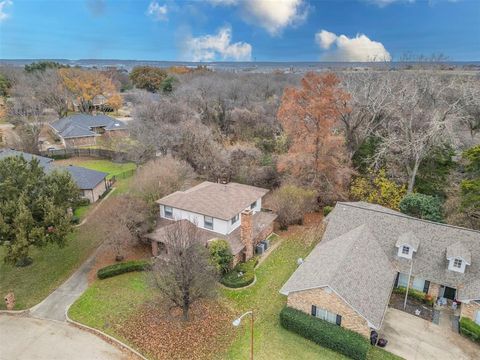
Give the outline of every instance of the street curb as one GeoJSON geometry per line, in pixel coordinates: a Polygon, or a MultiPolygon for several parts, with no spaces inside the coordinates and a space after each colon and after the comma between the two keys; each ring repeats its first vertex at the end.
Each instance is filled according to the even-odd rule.
{"type": "Polygon", "coordinates": [[[13,316],[28,314],[30,311],[30,309],[26,309],[22,310],[0,310],[0,314],[5,314],[13,316]]]}
{"type": "Polygon", "coordinates": [[[149,360],[137,351],[132,348],[119,340],[99,330],[83,324],[71,319],[68,315],[69,306],[66,310],[65,314],[66,318],[66,322],[83,330],[88,331],[102,338],[106,341],[112,342],[119,347],[132,353],[142,360],[149,360]]]}

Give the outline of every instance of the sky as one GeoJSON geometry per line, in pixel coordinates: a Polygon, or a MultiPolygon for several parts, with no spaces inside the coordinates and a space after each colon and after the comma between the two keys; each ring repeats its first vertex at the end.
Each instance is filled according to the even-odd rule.
{"type": "Polygon", "coordinates": [[[194,0],[0,0],[0,59],[105,59],[177,61],[388,61],[423,55],[442,54],[452,61],[480,61],[480,0],[194,0]]]}

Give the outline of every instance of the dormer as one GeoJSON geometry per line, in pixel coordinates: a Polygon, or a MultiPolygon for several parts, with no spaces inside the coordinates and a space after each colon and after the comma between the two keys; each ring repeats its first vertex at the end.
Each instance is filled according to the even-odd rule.
{"type": "Polygon", "coordinates": [[[396,243],[396,247],[398,248],[397,256],[408,259],[412,259],[413,253],[417,251],[419,246],[419,241],[417,237],[411,232],[407,232],[399,236],[399,237],[396,243]]]}
{"type": "Polygon", "coordinates": [[[468,248],[466,248],[461,242],[457,242],[447,247],[446,256],[448,263],[448,270],[463,273],[465,272],[466,266],[471,264],[471,254],[468,248]]]}

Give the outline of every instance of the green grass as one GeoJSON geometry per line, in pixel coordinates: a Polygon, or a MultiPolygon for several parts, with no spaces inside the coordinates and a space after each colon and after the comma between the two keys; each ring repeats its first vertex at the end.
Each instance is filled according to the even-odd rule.
{"type": "Polygon", "coordinates": [[[74,216],[78,217],[81,220],[79,221],[83,220],[86,215],[88,211],[91,207],[91,205],[87,205],[85,206],[81,206],[75,209],[74,212],[74,216]]]}
{"type": "MultiPolygon", "coordinates": [[[[257,281],[254,286],[241,290],[221,289],[221,301],[239,315],[248,310],[253,309],[255,313],[255,330],[254,334],[255,358],[259,360],[276,359],[347,359],[343,356],[316,344],[281,327],[279,320],[279,313],[286,303],[286,297],[278,293],[280,288],[296,269],[296,260],[307,255],[314,246],[296,238],[290,238],[283,241],[256,270],[257,281]]],[[[97,280],[70,308],[69,315],[72,319],[104,331],[113,336],[125,341],[115,330],[125,320],[142,304],[153,299],[155,294],[148,285],[145,273],[130,273],[103,280],[97,280]]],[[[246,318],[240,327],[231,329],[236,333],[235,338],[225,354],[218,354],[221,359],[245,359],[249,357],[250,331],[249,322],[246,318]]],[[[378,348],[372,348],[369,354],[368,360],[395,360],[399,358],[378,348]]]]}
{"type": "Polygon", "coordinates": [[[106,279],[95,281],[87,290],[71,307],[69,311],[69,316],[73,319],[89,326],[102,330],[113,336],[118,336],[111,324],[118,324],[129,317],[140,305],[149,300],[153,299],[154,293],[148,285],[145,273],[129,273],[106,279]]]}
{"type": "MultiPolygon", "coordinates": [[[[21,268],[16,267],[4,263],[3,259],[6,249],[0,246],[0,294],[3,295],[10,291],[14,292],[16,299],[15,309],[18,310],[28,308],[40,302],[69,277],[74,270],[85,260],[99,243],[99,239],[95,235],[93,230],[86,227],[80,227],[75,230],[75,232],[69,235],[66,246],[62,248],[52,244],[40,249],[32,248],[30,255],[33,259],[33,263],[29,266],[21,268]]],[[[3,301],[0,302],[0,309],[5,309],[5,305],[3,301]]]]}
{"type": "Polygon", "coordinates": [[[114,176],[118,176],[125,172],[132,171],[136,169],[136,164],[131,162],[123,163],[116,163],[109,160],[101,159],[87,159],[87,160],[79,158],[68,158],[70,159],[56,161],[56,163],[66,165],[70,164],[83,167],[90,169],[104,172],[108,174],[107,178],[109,179],[114,176]]]}

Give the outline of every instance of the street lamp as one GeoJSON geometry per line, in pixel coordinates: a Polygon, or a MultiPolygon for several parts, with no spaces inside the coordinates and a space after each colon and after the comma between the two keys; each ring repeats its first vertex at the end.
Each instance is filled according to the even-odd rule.
{"type": "Polygon", "coordinates": [[[253,360],[253,346],[254,326],[254,317],[253,310],[249,310],[251,311],[248,311],[232,322],[233,326],[238,327],[241,323],[241,319],[245,316],[250,314],[251,316],[251,343],[250,356],[250,360],[253,360]]]}

